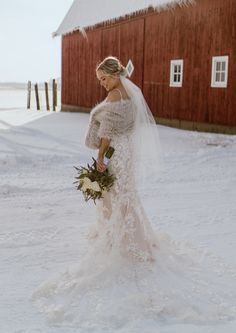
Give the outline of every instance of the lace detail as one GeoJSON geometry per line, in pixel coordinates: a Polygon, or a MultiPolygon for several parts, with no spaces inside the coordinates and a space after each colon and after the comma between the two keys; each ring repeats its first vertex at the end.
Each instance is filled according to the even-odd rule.
{"type": "Polygon", "coordinates": [[[109,243],[109,248],[103,250],[108,251],[113,251],[123,256],[131,257],[132,259],[144,261],[149,260],[153,260],[152,255],[152,247],[158,246],[153,237],[154,233],[149,223],[141,203],[136,189],[134,176],[132,172],[133,168],[133,164],[131,138],[130,134],[126,134],[121,136],[113,136],[110,145],[114,147],[115,151],[108,168],[110,172],[116,176],[116,180],[113,187],[97,205],[98,224],[97,227],[97,237],[104,238],[104,246],[109,243]]]}

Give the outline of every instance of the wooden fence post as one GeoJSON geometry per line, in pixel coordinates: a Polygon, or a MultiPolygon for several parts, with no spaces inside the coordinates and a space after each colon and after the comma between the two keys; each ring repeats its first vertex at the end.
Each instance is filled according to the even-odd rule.
{"type": "Polygon", "coordinates": [[[53,111],[56,111],[56,101],[55,86],[55,79],[53,79],[52,86],[53,101],[53,111]]]}
{"type": "Polygon", "coordinates": [[[48,84],[49,83],[45,82],[45,89],[46,101],[46,105],[47,111],[50,111],[49,100],[48,88],[48,84]]]}
{"type": "Polygon", "coordinates": [[[57,101],[57,89],[58,87],[56,81],[55,83],[55,106],[57,107],[58,106],[57,101]]]}
{"type": "Polygon", "coordinates": [[[27,92],[27,109],[30,109],[31,95],[31,81],[28,81],[27,92]]]}
{"type": "Polygon", "coordinates": [[[38,89],[38,85],[36,82],[35,87],[35,92],[36,100],[37,110],[40,110],[39,96],[38,89]]]}

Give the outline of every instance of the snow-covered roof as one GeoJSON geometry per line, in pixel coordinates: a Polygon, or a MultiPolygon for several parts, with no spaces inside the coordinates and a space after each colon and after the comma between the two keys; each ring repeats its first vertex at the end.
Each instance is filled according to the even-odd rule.
{"type": "Polygon", "coordinates": [[[62,35],[78,30],[82,31],[87,28],[103,22],[115,20],[128,15],[148,9],[149,7],[153,7],[155,10],[160,11],[166,8],[175,6],[177,4],[182,6],[187,5],[196,1],[194,0],[74,0],[69,10],[64,19],[57,30],[53,35],[55,36],[62,35]]]}

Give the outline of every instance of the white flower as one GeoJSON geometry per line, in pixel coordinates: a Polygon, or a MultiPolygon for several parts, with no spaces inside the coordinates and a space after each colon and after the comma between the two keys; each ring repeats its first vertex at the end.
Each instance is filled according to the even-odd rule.
{"type": "Polygon", "coordinates": [[[98,192],[101,190],[101,189],[97,181],[95,181],[91,183],[91,187],[90,187],[93,191],[98,192]]]}
{"type": "Polygon", "coordinates": [[[84,184],[90,185],[91,184],[91,180],[87,177],[84,177],[83,180],[84,184]]]}
{"type": "Polygon", "coordinates": [[[83,184],[81,188],[81,191],[86,192],[87,188],[84,184],[83,184]]]}
{"type": "Polygon", "coordinates": [[[91,183],[92,183],[90,179],[88,177],[84,177],[82,181],[82,185],[83,184],[81,188],[81,189],[84,193],[86,190],[91,188],[91,183]]]}

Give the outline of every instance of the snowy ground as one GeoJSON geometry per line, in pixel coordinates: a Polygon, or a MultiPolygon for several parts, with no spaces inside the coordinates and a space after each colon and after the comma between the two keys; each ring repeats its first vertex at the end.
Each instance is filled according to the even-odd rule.
{"type": "MultiPolygon", "coordinates": [[[[90,150],[84,147],[84,137],[89,115],[77,113],[45,112],[20,110],[0,111],[0,177],[1,181],[0,192],[0,276],[1,280],[0,333],[89,333],[76,330],[68,330],[50,327],[32,305],[30,301],[31,293],[39,284],[50,276],[65,270],[70,264],[77,263],[86,251],[85,233],[88,227],[95,220],[95,212],[93,203],[84,204],[81,194],[75,190],[73,183],[75,174],[73,166],[82,164],[90,160],[92,155],[90,150]]],[[[160,180],[150,183],[145,190],[142,197],[148,215],[154,227],[167,232],[175,239],[191,242],[197,247],[204,248],[222,257],[227,263],[236,266],[236,199],[236,136],[199,133],[158,126],[165,154],[165,171],[160,180]]],[[[199,327],[188,325],[166,325],[147,330],[143,328],[138,333],[219,333],[223,332],[232,333],[236,331],[236,322],[231,322],[223,326],[199,327]]],[[[122,333],[131,333],[127,330],[122,329],[122,333]]]]}
{"type": "MultiPolygon", "coordinates": [[[[27,106],[27,90],[23,89],[14,89],[14,87],[13,86],[11,90],[10,87],[6,87],[0,86],[0,111],[13,110],[25,109],[27,106]]],[[[46,102],[45,91],[44,89],[39,89],[39,96],[40,108],[45,109],[46,102]]],[[[32,84],[31,99],[31,104],[32,108],[35,108],[36,104],[35,92],[32,84]]],[[[52,90],[49,90],[49,99],[50,107],[52,104],[52,90]]],[[[58,89],[58,102],[60,102],[60,92],[58,89]]]]}

